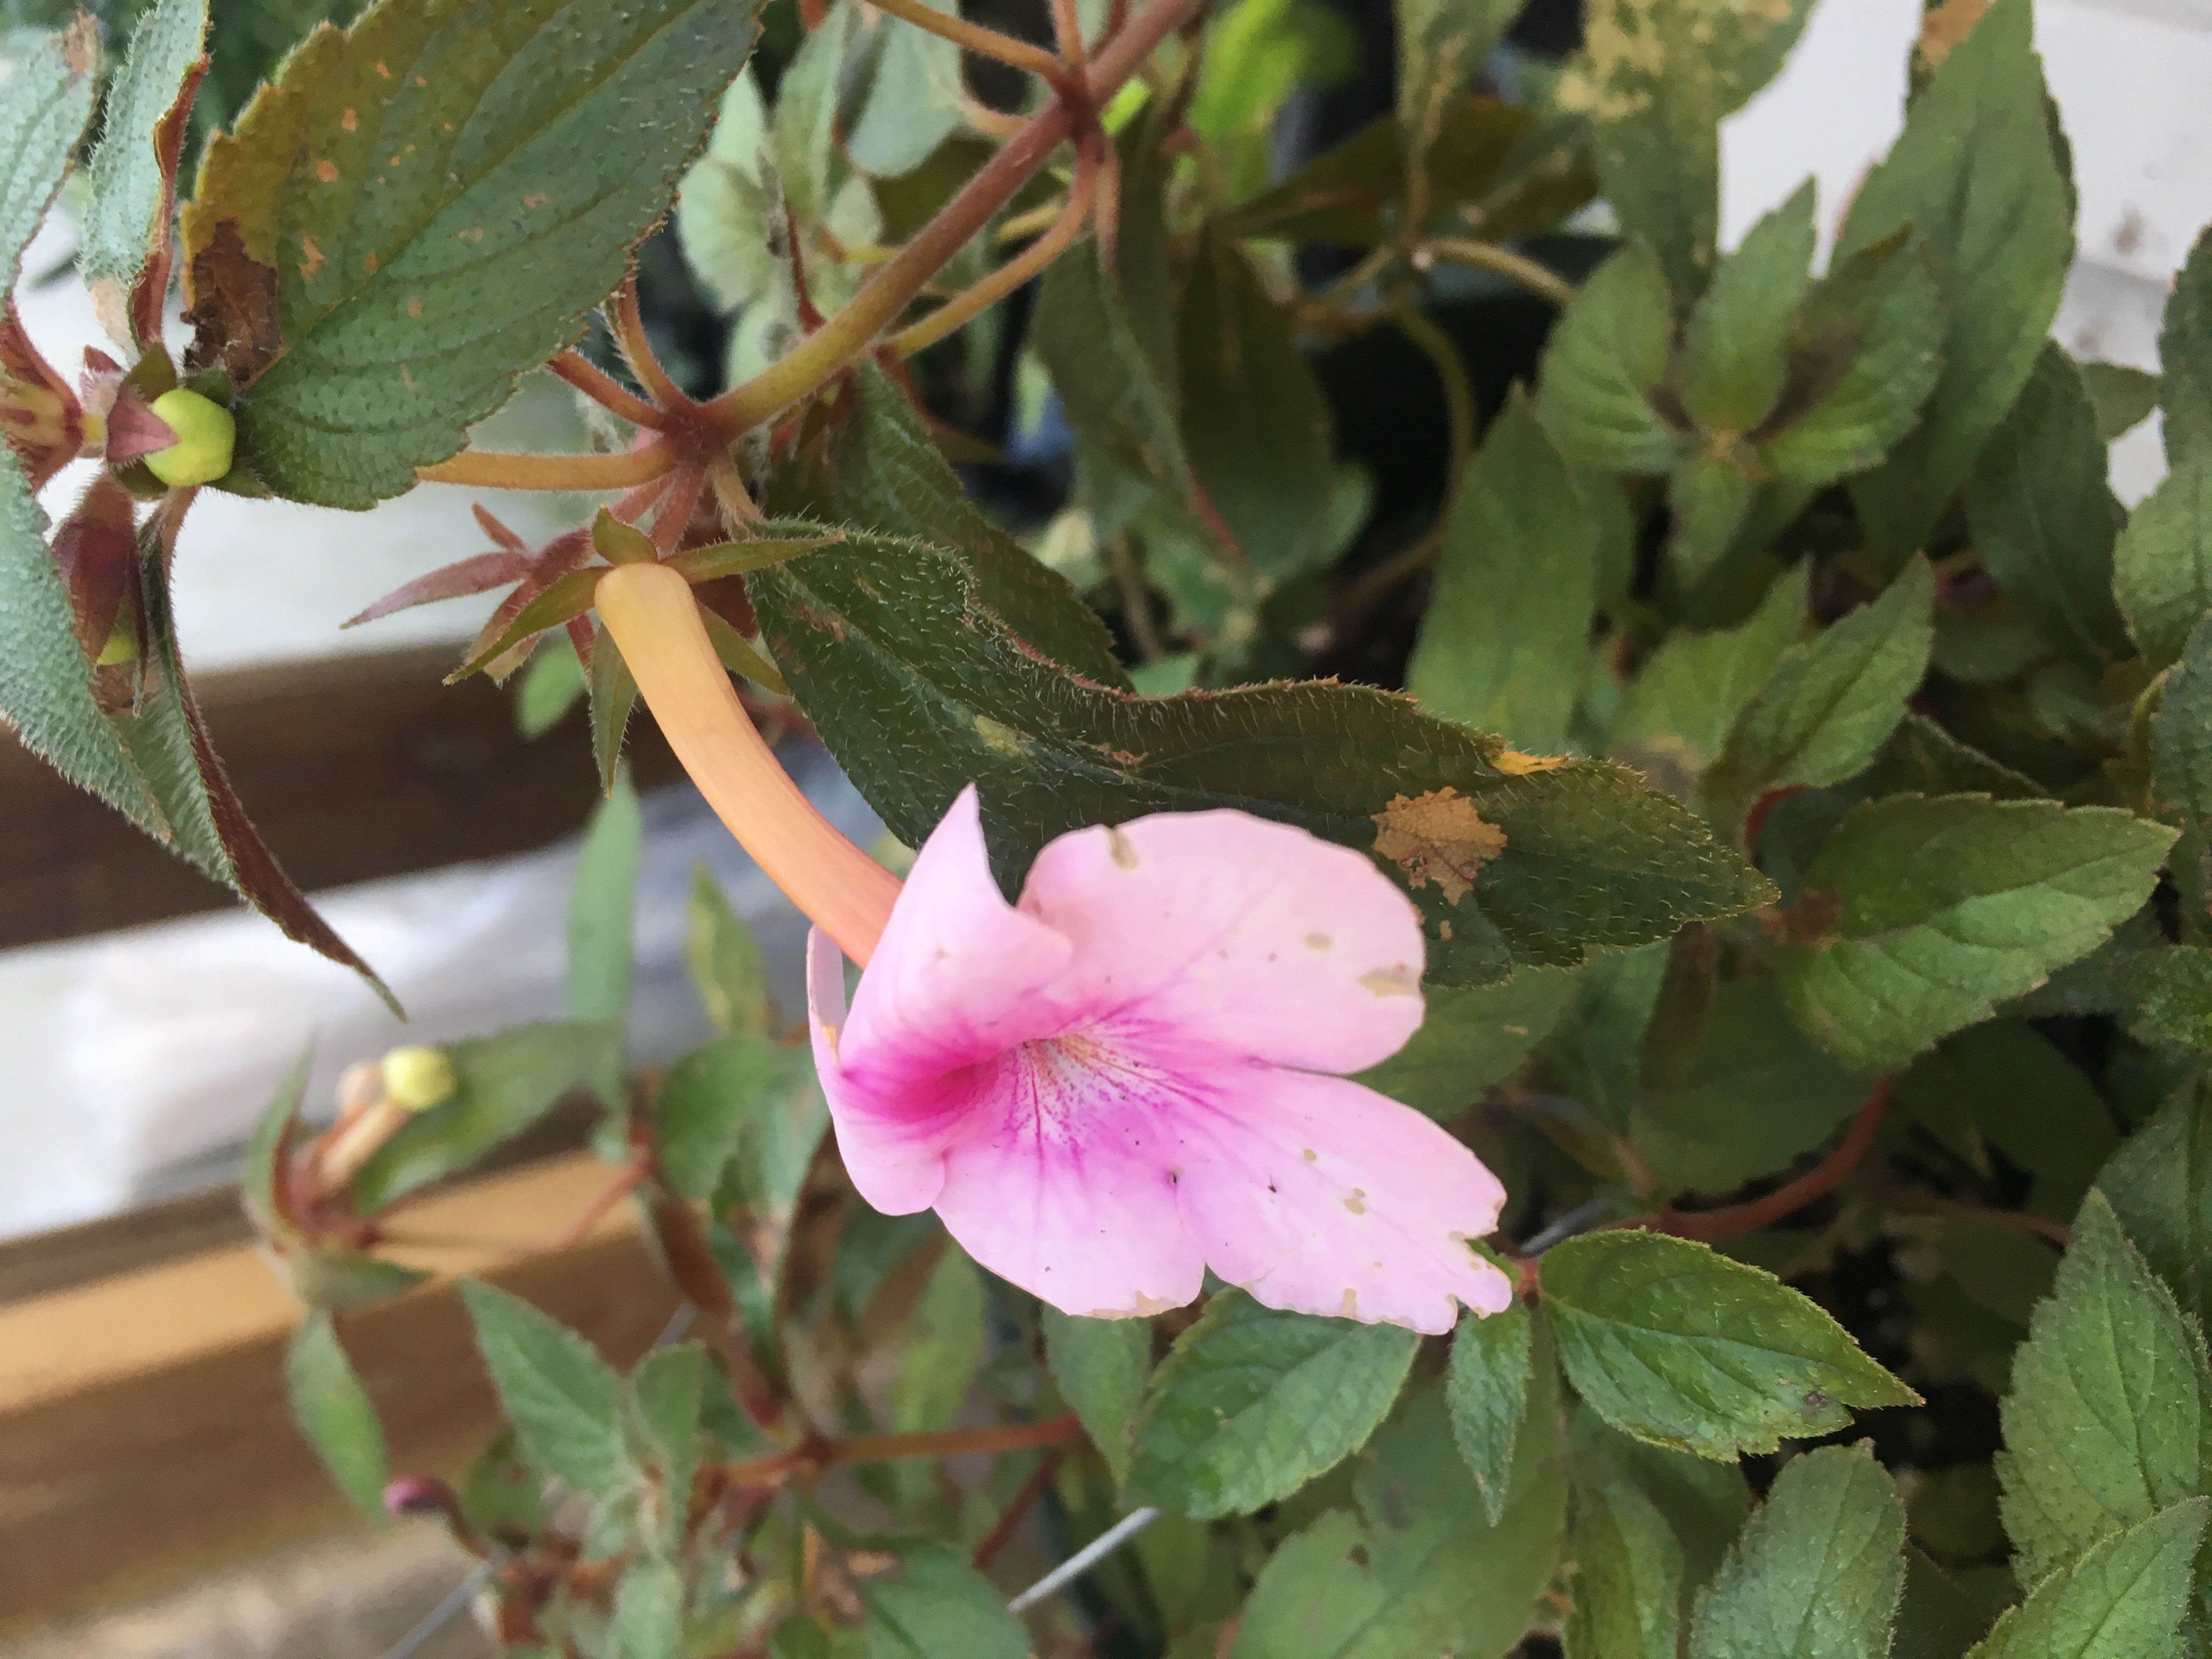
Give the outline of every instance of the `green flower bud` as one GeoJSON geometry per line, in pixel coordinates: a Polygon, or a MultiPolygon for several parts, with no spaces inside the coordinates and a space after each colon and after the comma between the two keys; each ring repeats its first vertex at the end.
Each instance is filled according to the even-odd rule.
{"type": "Polygon", "coordinates": [[[459,1085],[450,1062],[444,1052],[426,1047],[402,1047],[387,1052],[381,1063],[386,1097],[393,1103],[411,1111],[421,1111],[437,1105],[452,1097],[459,1085]]]}
{"type": "Polygon", "coordinates": [[[232,468],[236,426],[230,411],[200,394],[179,387],[163,394],[150,404],[150,411],[178,435],[175,444],[144,456],[145,465],[163,483],[174,487],[209,483],[225,477],[232,468]]]}

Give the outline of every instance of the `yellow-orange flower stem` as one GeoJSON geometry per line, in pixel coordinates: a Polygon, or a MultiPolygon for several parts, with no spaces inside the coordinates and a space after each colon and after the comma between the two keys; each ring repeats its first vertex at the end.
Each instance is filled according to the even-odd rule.
{"type": "Polygon", "coordinates": [[[689,585],[679,573],[661,564],[637,563],[616,568],[601,579],[594,597],[599,613],[677,757],[726,827],[780,888],[855,962],[866,965],[890,915],[902,884],[824,819],[787,775],[743,708],[697,613],[689,585]]]}
{"type": "Polygon", "coordinates": [[[566,492],[598,492],[626,489],[659,478],[674,470],[683,459],[680,450],[664,440],[640,448],[609,453],[550,454],[465,451],[444,462],[416,469],[419,480],[482,488],[566,492]]]}

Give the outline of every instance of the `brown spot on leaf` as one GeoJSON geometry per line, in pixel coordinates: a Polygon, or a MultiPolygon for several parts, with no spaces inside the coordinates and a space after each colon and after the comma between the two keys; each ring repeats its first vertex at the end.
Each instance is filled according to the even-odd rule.
{"type": "Polygon", "coordinates": [[[340,124],[343,130],[348,132],[356,131],[358,126],[358,119],[356,111],[351,107],[346,107],[342,112],[340,124]]]}
{"type": "Polygon", "coordinates": [[[423,313],[423,302],[420,296],[412,296],[409,301],[407,306],[408,313],[410,318],[419,319],[423,313]]]}
{"type": "Polygon", "coordinates": [[[1844,905],[1843,895],[1836,890],[1803,887],[1796,902],[1784,915],[1783,933],[1788,943],[1802,948],[1826,949],[1838,942],[1844,905]]]}
{"type": "Polygon", "coordinates": [[[553,199],[549,194],[541,191],[530,193],[524,198],[522,204],[526,210],[549,205],[553,199]]]}
{"type": "Polygon", "coordinates": [[[339,171],[334,163],[326,157],[316,162],[314,169],[317,179],[324,184],[334,183],[339,178],[339,171]]]}
{"type": "Polygon", "coordinates": [[[70,75],[81,76],[90,73],[97,68],[100,55],[98,27],[88,13],[79,11],[64,36],[62,44],[64,64],[70,75]]]}
{"type": "Polygon", "coordinates": [[[484,240],[485,233],[482,227],[470,227],[457,234],[459,239],[472,245],[480,243],[484,240]]]}
{"type": "Polygon", "coordinates": [[[381,60],[376,60],[371,65],[378,76],[384,79],[388,80],[394,78],[392,72],[381,60]]]}
{"type": "Polygon", "coordinates": [[[1496,769],[1508,775],[1517,776],[1553,771],[1566,765],[1570,757],[1565,756],[1536,756],[1510,748],[1500,750],[1492,761],[1496,769]]]}
{"type": "Polygon", "coordinates": [[[249,257],[236,220],[218,221],[186,268],[185,320],[193,327],[194,336],[185,356],[186,369],[192,374],[219,367],[240,387],[252,381],[282,350],[282,331],[277,298],[279,271],[249,257]]]}
{"type": "Polygon", "coordinates": [[[1969,34],[1988,8],[1988,0],[1942,0],[1925,11],[1914,50],[1923,69],[1931,71],[1940,67],[1950,53],[1969,34]]]}
{"type": "Polygon", "coordinates": [[[1448,902],[1455,903],[1472,890],[1479,868],[1504,849],[1505,833],[1482,819],[1473,803],[1449,787],[1416,797],[1395,796],[1385,810],[1372,816],[1379,828],[1373,850],[1401,868],[1413,888],[1434,881],[1448,902]]]}
{"type": "Polygon", "coordinates": [[[301,269],[302,279],[311,279],[320,268],[324,257],[312,236],[303,234],[301,238],[304,256],[301,269]]]}
{"type": "Polygon", "coordinates": [[[379,265],[378,257],[373,252],[364,254],[363,262],[365,269],[370,275],[375,272],[379,265]]]}

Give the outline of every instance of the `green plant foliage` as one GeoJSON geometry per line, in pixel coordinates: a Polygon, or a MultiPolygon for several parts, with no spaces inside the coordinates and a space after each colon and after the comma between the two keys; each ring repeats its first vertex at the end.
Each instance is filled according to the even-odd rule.
{"type": "Polygon", "coordinates": [[[1130,1430],[1145,1398],[1152,1365],[1152,1331],[1146,1321],[1089,1319],[1047,1307],[1042,1316],[1048,1366],[1056,1384],[1118,1480],[1127,1479],[1132,1452],[1130,1430]]]}
{"type": "Polygon", "coordinates": [[[1575,1489],[1568,1547],[1578,1567],[1578,1586],[1564,1635],[1568,1652],[1575,1659],[1676,1659],[1682,1554],[1665,1515],[1632,1483],[1616,1482],[1600,1487],[1575,1489]]]}
{"type": "Polygon", "coordinates": [[[601,1499],[614,1498],[628,1488],[636,1475],[623,1433],[623,1381],[583,1339],[514,1297],[478,1282],[463,1281],[462,1295],[476,1328],[477,1343],[524,1456],[538,1472],[601,1499]]]}
{"type": "Polygon", "coordinates": [[[1425,1390],[1380,1435],[1352,1486],[1358,1510],[1331,1510],[1279,1547],[1255,1583],[1230,1652],[1232,1659],[1389,1659],[1389,1656],[1428,1652],[1503,1653],[1527,1626],[1532,1605],[1545,1586],[1563,1529],[1565,1488],[1559,1459],[1556,1397],[1547,1385],[1532,1401],[1503,1518],[1491,1526],[1466,1466],[1453,1452],[1444,1406],[1435,1389],[1425,1390]]]}
{"type": "Polygon", "coordinates": [[[1440,553],[1435,587],[1407,672],[1407,687],[1426,711],[1504,736],[1536,753],[1555,753],[1565,748],[1596,600],[1599,526],[1573,471],[1549,439],[1528,401],[1516,394],[1491,427],[1461,484],[1440,553]]]}
{"type": "Polygon", "coordinates": [[[1940,374],[1920,423],[1883,465],[1854,485],[1854,500],[1875,544],[1895,561],[1920,545],[2036,367],[2073,253],[2068,189],[2051,141],[2039,63],[2033,49],[2031,7],[2022,0],[1997,0],[1944,59],[1910,109],[1904,135],[1856,192],[1837,250],[1845,259],[1909,225],[1923,244],[1941,285],[1947,319],[1940,374]]]}
{"type": "Polygon", "coordinates": [[[2100,1540],[2202,1490],[2207,1424],[2212,1422],[2212,1388],[2200,1335],[2130,1243],[2108,1202],[2094,1194],[2082,1210],[2049,1300],[2039,1308],[2013,1365],[2013,1388],[2004,1401],[2004,1451],[1998,1459],[2005,1525],[2029,1582],[2073,1561],[2100,1540]]]}
{"type": "Polygon", "coordinates": [[[1905,1515],[1891,1480],[1866,1450],[1831,1447],[1812,1452],[1785,1468],[1717,1575],[1699,1598],[1686,1650],[1696,1659],[1880,1659],[1890,1651],[1891,1624],[1904,1580],[1905,1515]]]}
{"type": "Polygon", "coordinates": [[[100,142],[90,160],[78,266],[104,323],[121,344],[135,343],[129,311],[143,272],[157,258],[166,283],[173,161],[162,155],[180,139],[185,109],[179,105],[196,82],[209,20],[206,0],[159,0],[139,15],[123,65],[106,91],[100,142]]]}
{"type": "Polygon", "coordinates": [[[938,1659],[938,1656],[958,1654],[979,1659],[1023,1659],[1030,1651],[1028,1638],[990,1582],[951,1550],[925,1546],[904,1552],[896,1574],[866,1581],[860,1589],[868,1613],[859,1650],[867,1659],[938,1659]]]}
{"type": "Polygon", "coordinates": [[[1573,970],[1526,967],[1504,981],[1430,992],[1421,1027],[1401,1049],[1358,1079],[1368,1086],[1435,1117],[1448,1117],[1471,1103],[1482,1091],[1512,1076],[1565,1014],[1580,981],[1573,970]]]}
{"type": "Polygon", "coordinates": [[[2203,1328],[2212,1322],[2212,1098],[2201,1078],[2184,1085],[2124,1145],[2099,1176],[2099,1188],[2112,1206],[2130,1240],[2179,1300],[2181,1309],[2203,1328]]]}
{"type": "Polygon", "coordinates": [[[1474,1476],[1490,1525],[1499,1524],[1510,1498],[1516,1446],[1528,1413],[1538,1366],[1548,1372],[1554,1363],[1547,1344],[1538,1354],[1532,1316],[1517,1302],[1502,1312],[1486,1317],[1463,1313],[1453,1339],[1445,1393],[1454,1437],[1474,1476]]]}
{"type": "Polygon", "coordinates": [[[1542,1286],[1567,1379],[1597,1413],[1616,1428],[1657,1445],[1718,1457],[1774,1448],[1784,1436],[1828,1433],[1850,1423],[1849,1408],[1914,1404],[1917,1395],[1865,1355],[1844,1330],[1811,1303],[1767,1274],[1686,1241],[1608,1231],[1560,1244],[1540,1259],[1542,1286]]]}
{"type": "Polygon", "coordinates": [[[606,4],[582,15],[550,0],[522,11],[461,0],[427,8],[381,0],[347,30],[319,29],[289,59],[278,77],[206,151],[185,222],[185,252],[202,289],[199,354],[229,368],[244,393],[237,410],[243,465],[277,495],[324,505],[361,508],[411,487],[414,469],[455,453],[469,425],[507,400],[516,377],[579,336],[582,315],[620,281],[629,249],[666,212],[678,173],[702,143],[716,103],[752,45],[754,0],[681,0],[624,11],[606,4]]]}
{"type": "Polygon", "coordinates": [[[286,1355],[286,1382],[294,1419],[340,1489],[372,1520],[383,1518],[382,1492],[390,1475],[386,1442],[377,1412],[336,1333],[330,1313],[320,1310],[310,1312],[295,1332],[286,1355]]]}
{"type": "Polygon", "coordinates": [[[1386,1414],[1412,1363],[1418,1340],[1407,1330],[1268,1310],[1238,1292],[1217,1297],[1202,1319],[1182,1335],[1154,1374],[1135,1427],[1129,1482],[1133,1495],[1203,1518],[1249,1511],[1283,1497],[1358,1449],[1386,1414]]]}
{"type": "Polygon", "coordinates": [[[1685,452],[1687,434],[1665,419],[1650,396],[1666,374],[1673,336],[1672,303],[1665,273],[1656,256],[1639,243],[1631,243],[1587,281],[1547,343],[1540,376],[1542,415],[1562,447],[1589,463],[1622,472],[1657,472],[1669,469],[1685,452]]]}
{"type": "Polygon", "coordinates": [[[1972,1649],[1968,1659],[2029,1659],[2030,1655],[2060,1659],[2118,1659],[2120,1655],[2171,1651],[2188,1601],[2191,1559],[2205,1526],[2207,1502],[2201,1497],[2176,1504],[2133,1528],[2115,1534],[2034,1587],[2021,1606],[2008,1609],[1988,1637],[1972,1649]]]}

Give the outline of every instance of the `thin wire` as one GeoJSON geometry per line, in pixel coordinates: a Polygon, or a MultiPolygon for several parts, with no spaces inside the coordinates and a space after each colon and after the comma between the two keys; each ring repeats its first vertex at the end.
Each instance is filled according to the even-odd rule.
{"type": "Polygon", "coordinates": [[[496,1546],[437,1606],[428,1612],[408,1633],[384,1653],[381,1659],[411,1659],[425,1644],[471,1606],[478,1593],[508,1558],[508,1552],[496,1546]]]}
{"type": "Polygon", "coordinates": [[[1577,1234],[1604,1216],[1610,1207],[1610,1200],[1601,1197],[1593,1199],[1559,1218],[1527,1241],[1521,1249],[1524,1255],[1533,1256],[1577,1234]]]}
{"type": "Polygon", "coordinates": [[[1039,1581],[1012,1599],[1007,1605],[1010,1612],[1019,1613],[1074,1581],[1159,1516],[1160,1510],[1147,1506],[1137,1510],[1039,1581]]]}
{"type": "MultiPolygon", "coordinates": [[[[450,1622],[465,1612],[489,1580],[510,1558],[509,1551],[495,1545],[489,1554],[476,1565],[458,1585],[393,1645],[382,1654],[380,1659],[410,1659],[450,1622]]],[[[652,1345],[656,1351],[671,1347],[686,1336],[696,1317],[696,1307],[687,1301],[679,1304],[652,1345]]]]}

